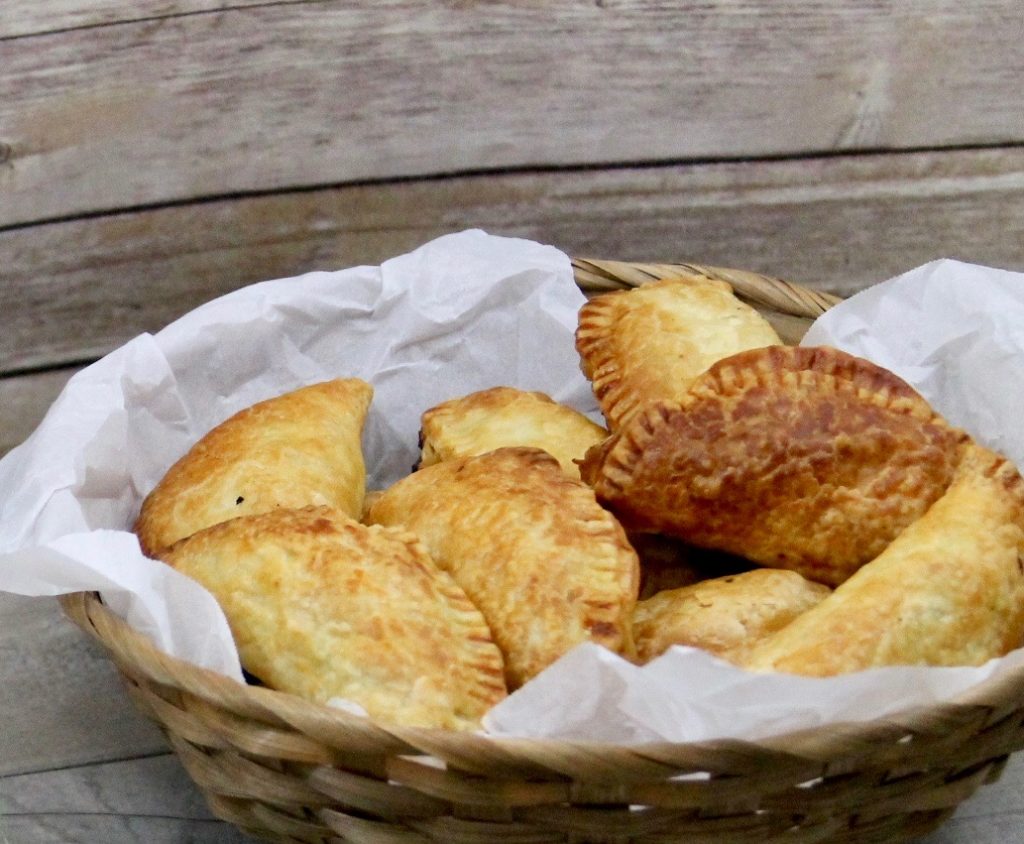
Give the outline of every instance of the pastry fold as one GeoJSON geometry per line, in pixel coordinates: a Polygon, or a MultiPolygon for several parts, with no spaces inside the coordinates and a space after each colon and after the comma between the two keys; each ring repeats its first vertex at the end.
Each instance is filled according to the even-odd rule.
{"type": "Polygon", "coordinates": [[[338,379],[308,386],[256,404],[232,416],[209,432],[172,466],[144,502],[134,528],[144,552],[151,556],[173,543],[211,525],[240,516],[261,513],[279,507],[330,505],[357,519],[361,513],[365,488],[365,468],[361,445],[362,430],[373,392],[370,385],[358,379],[338,379]]]}
{"type": "Polygon", "coordinates": [[[630,623],[638,589],[638,561],[619,523],[598,504],[590,488],[567,477],[555,459],[539,449],[505,448],[474,457],[449,460],[421,469],[384,491],[370,506],[367,518],[372,523],[403,526],[419,536],[436,562],[451,574],[483,613],[506,660],[508,687],[517,688],[574,646],[588,640],[630,657],[634,654],[630,623]]]}
{"type": "Polygon", "coordinates": [[[737,661],[753,646],[823,600],[831,591],[828,587],[807,580],[795,572],[773,569],[755,569],[750,571],[702,581],[688,586],[660,592],[645,600],[639,601],[634,612],[634,636],[639,662],[646,662],[658,656],[673,644],[700,648],[729,661],[737,661]]]}
{"type": "Polygon", "coordinates": [[[979,665],[1024,644],[1024,481],[1010,461],[979,446],[968,447],[949,490],[918,520],[911,524],[881,553],[821,603],[752,649],[742,663],[747,668],[824,677],[886,665],[979,665]]]}
{"type": "Polygon", "coordinates": [[[618,291],[594,297],[581,308],[576,339],[583,372],[590,381],[611,430],[619,430],[635,412],[655,401],[679,399],[696,377],[717,361],[743,350],[782,343],[773,328],[755,309],[737,299],[728,283],[709,280],[663,280],[626,291],[618,291]]]}
{"type": "Polygon", "coordinates": [[[415,536],[399,529],[362,525],[332,507],[310,507],[237,518],[200,531],[163,552],[163,560],[200,583],[217,598],[229,622],[244,668],[269,686],[322,704],[339,697],[360,704],[372,718],[403,725],[460,729],[476,728],[483,713],[505,696],[502,659],[481,614],[447,573],[439,570],[415,536]]]}
{"type": "Polygon", "coordinates": [[[742,352],[713,365],[678,402],[657,402],[630,420],[626,427],[587,453],[580,470],[601,501],[614,511],[627,529],[666,533],[696,545],[736,554],[768,567],[790,569],[819,582],[835,586],[881,552],[898,533],[924,513],[949,485],[966,435],[948,425],[913,389],[893,374],[867,361],[827,347],[807,348],[779,346],[742,352]]]}
{"type": "Polygon", "coordinates": [[[499,386],[448,401],[426,411],[422,417],[420,441],[422,452],[421,467],[454,458],[479,455],[502,447],[532,447],[542,449],[555,457],[569,476],[578,479],[579,471],[575,461],[582,459],[588,449],[605,438],[608,432],[576,410],[557,403],[544,393],[499,386]]]}

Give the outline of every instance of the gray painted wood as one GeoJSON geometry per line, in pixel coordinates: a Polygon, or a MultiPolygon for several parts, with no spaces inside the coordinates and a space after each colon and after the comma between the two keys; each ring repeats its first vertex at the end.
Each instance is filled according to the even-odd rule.
{"type": "Polygon", "coordinates": [[[1018,0],[805,3],[687,2],[668,4],[653,0],[463,3],[364,0],[263,6],[164,17],[0,40],[1,226],[105,210],[241,192],[479,170],[801,154],[809,152],[1015,143],[1021,141],[1022,20],[1018,0]]]}

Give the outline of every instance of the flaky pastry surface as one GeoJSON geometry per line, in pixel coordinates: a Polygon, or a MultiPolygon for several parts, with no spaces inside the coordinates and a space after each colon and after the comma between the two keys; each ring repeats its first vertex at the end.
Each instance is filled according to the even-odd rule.
{"type": "Polygon", "coordinates": [[[779,337],[759,312],[737,299],[725,282],[664,280],[633,289],[600,295],[587,302],[580,311],[576,342],[584,374],[592,381],[593,389],[612,431],[620,428],[632,414],[653,401],[679,399],[696,377],[718,360],[747,349],[779,344],[779,337]]]}
{"type": "Polygon", "coordinates": [[[598,505],[590,488],[567,477],[553,457],[538,449],[502,448],[480,456],[450,460],[423,468],[392,486],[373,502],[368,515],[369,522],[406,527],[418,535],[439,565],[449,571],[483,613],[506,660],[506,674],[510,689],[521,685],[574,646],[587,640],[632,657],[631,618],[637,595],[638,567],[636,556],[616,520],[598,505]]]}
{"type": "Polygon", "coordinates": [[[265,512],[276,507],[331,505],[356,518],[361,514],[365,484],[365,469],[361,446],[361,433],[372,395],[372,386],[358,379],[338,379],[308,386],[250,406],[212,429],[176,462],[144,501],[135,528],[144,552],[151,555],[196,531],[231,518],[265,512]]]}
{"type": "Polygon", "coordinates": [[[973,444],[967,449],[950,489],[918,520],[911,524],[883,551],[820,604],[752,649],[742,664],[747,668],[825,677],[885,665],[978,665],[1024,644],[1024,479],[1005,458],[973,444]]]}
{"type": "Polygon", "coordinates": [[[766,636],[778,630],[823,600],[831,591],[828,587],[808,580],[793,571],[774,569],[756,569],[746,572],[702,581],[688,586],[660,592],[645,600],[639,601],[634,612],[634,636],[639,662],[646,662],[660,655],[671,645],[684,645],[700,648],[722,658],[735,661],[766,636]]]}
{"type": "Polygon", "coordinates": [[[720,362],[699,378],[680,402],[660,402],[634,417],[625,428],[589,452],[582,465],[583,476],[629,530],[651,530],[676,536],[696,545],[728,551],[767,566],[794,570],[813,580],[835,586],[881,552],[901,530],[923,514],[949,485],[965,435],[947,424],[903,380],[865,360],[828,348],[779,347],[749,350],[720,362]]]}
{"type": "Polygon", "coordinates": [[[245,668],[269,686],[324,704],[336,696],[361,704],[374,719],[410,726],[474,728],[482,714],[505,695],[502,659],[483,617],[448,574],[438,569],[416,537],[400,529],[362,525],[334,508],[313,507],[294,510],[282,509],[232,520],[204,530],[164,551],[163,560],[203,585],[214,595],[225,612],[245,668]]]}
{"type": "Polygon", "coordinates": [[[569,476],[579,479],[579,469],[573,461],[582,458],[588,449],[605,438],[608,432],[577,411],[556,402],[544,393],[499,386],[448,401],[428,410],[422,415],[421,430],[422,467],[453,458],[474,456],[503,447],[518,446],[540,448],[555,457],[569,476]]]}

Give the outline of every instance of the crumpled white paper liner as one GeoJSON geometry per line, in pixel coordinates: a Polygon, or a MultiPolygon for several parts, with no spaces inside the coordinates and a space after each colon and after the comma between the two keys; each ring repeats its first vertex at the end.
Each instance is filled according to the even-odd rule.
{"type": "MultiPolygon", "coordinates": [[[[212,597],[191,580],[141,554],[130,528],[143,496],[182,453],[215,424],[254,402],[315,381],[355,375],[373,383],[376,391],[364,438],[371,487],[383,487],[405,474],[417,459],[416,439],[421,411],[448,398],[499,384],[540,390],[597,418],[590,388],[580,373],[572,340],[581,302],[567,257],[549,246],[470,231],[440,238],[378,267],[360,267],[256,284],[202,306],[154,335],[142,335],[73,377],[32,437],[0,461],[0,589],[32,596],[98,588],[108,605],[167,652],[240,680],[238,660],[225,620],[212,597]]],[[[745,673],[692,648],[677,648],[642,669],[596,646],[583,644],[490,712],[485,725],[495,733],[631,742],[761,736],[837,721],[866,719],[953,696],[989,674],[1019,665],[1023,651],[976,669],[890,668],[825,680],[745,673]]],[[[889,366],[924,391],[947,416],[1020,461],[1024,448],[1014,423],[1023,409],[1005,394],[1024,377],[1013,369],[1024,347],[1024,275],[941,261],[853,297],[817,322],[807,342],[831,343],[889,366]]]]}

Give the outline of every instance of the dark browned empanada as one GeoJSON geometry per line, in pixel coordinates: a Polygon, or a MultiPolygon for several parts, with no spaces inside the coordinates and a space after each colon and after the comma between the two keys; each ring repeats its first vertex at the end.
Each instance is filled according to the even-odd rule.
{"type": "Polygon", "coordinates": [[[966,434],[949,426],[911,387],[886,369],[831,348],[779,347],[746,351],[713,365],[678,402],[658,402],[633,418],[625,428],[588,453],[581,470],[601,501],[616,513],[628,529],[666,533],[700,546],[727,551],[770,567],[792,569],[813,580],[835,586],[881,552],[900,531],[924,513],[949,485],[966,434]]]}
{"type": "Polygon", "coordinates": [[[596,502],[592,489],[567,477],[556,460],[539,449],[502,448],[480,456],[448,460],[419,470],[382,493],[371,505],[367,518],[372,523],[403,526],[421,537],[434,560],[449,572],[483,613],[506,660],[506,675],[510,689],[524,683],[577,644],[590,641],[632,657],[631,619],[638,588],[638,560],[618,522],[596,502]]]}

